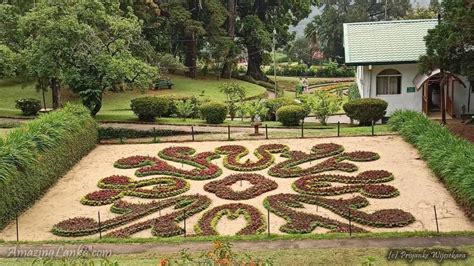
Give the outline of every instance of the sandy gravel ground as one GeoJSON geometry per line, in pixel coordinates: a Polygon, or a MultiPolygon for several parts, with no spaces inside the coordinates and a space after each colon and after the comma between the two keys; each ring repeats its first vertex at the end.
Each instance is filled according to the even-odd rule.
{"type": "MultiPolygon", "coordinates": [[[[376,152],[381,156],[380,160],[355,164],[359,166],[359,172],[367,170],[387,170],[394,174],[396,180],[386,183],[394,186],[400,190],[400,196],[389,199],[369,199],[370,205],[360,210],[370,212],[382,209],[399,208],[414,215],[417,220],[412,224],[402,228],[386,229],[362,227],[374,232],[393,231],[411,231],[436,230],[433,208],[436,205],[438,215],[440,231],[474,230],[474,224],[468,220],[444,187],[427,167],[425,162],[419,159],[417,151],[398,136],[382,136],[380,137],[360,137],[305,139],[266,140],[222,142],[202,142],[178,144],[193,147],[199,152],[212,150],[221,145],[227,144],[244,145],[251,151],[264,143],[280,143],[288,145],[294,150],[302,150],[308,152],[314,144],[332,142],[343,145],[347,151],[363,150],[376,152]]],[[[83,206],[79,201],[81,197],[90,192],[98,190],[96,186],[98,179],[117,174],[133,177],[136,169],[122,170],[113,167],[113,163],[120,158],[135,155],[156,155],[158,151],[171,145],[170,143],[156,144],[104,145],[97,148],[84,158],[51,189],[34,206],[19,217],[20,240],[40,240],[63,239],[50,233],[52,226],[60,221],[77,216],[97,217],[97,211],[101,212],[102,219],[112,218],[116,215],[109,211],[110,205],[97,207],[83,206]]],[[[265,193],[253,199],[239,201],[257,207],[266,216],[267,212],[262,203],[265,197],[279,193],[295,193],[290,186],[297,178],[282,179],[268,176],[265,170],[255,172],[276,181],[279,186],[277,190],[265,193]]],[[[246,224],[243,216],[233,221],[223,217],[216,228],[221,235],[233,235],[246,224]]],[[[191,189],[185,194],[205,194],[212,199],[211,207],[217,206],[236,201],[224,200],[204,191],[203,187],[208,181],[191,181],[191,189]]],[[[315,205],[305,205],[306,212],[314,213],[345,222],[345,219],[321,207],[317,211],[315,205]]],[[[15,223],[11,223],[0,234],[0,239],[12,240],[16,238],[15,223]]],[[[270,229],[272,233],[281,233],[278,228],[286,223],[283,219],[271,214],[270,229]]],[[[202,213],[187,219],[188,233],[193,234],[192,228],[202,213]]],[[[218,179],[236,172],[223,168],[222,159],[213,161],[225,171],[218,179]]],[[[135,234],[134,237],[151,237],[151,229],[135,234]]],[[[147,200],[126,196],[125,200],[136,202],[146,202],[147,200]]],[[[244,181],[241,188],[239,183],[232,185],[235,190],[244,189],[249,185],[244,181]]],[[[143,221],[159,215],[155,213],[138,221],[143,221]]],[[[313,232],[318,233],[328,232],[323,228],[318,228],[313,232]]],[[[286,160],[277,154],[276,162],[286,160]]],[[[352,197],[352,194],[335,197],[352,197]]],[[[173,210],[167,208],[162,214],[173,210]]],[[[180,163],[169,163],[181,167],[180,163]]],[[[248,158],[255,159],[252,153],[248,158]]],[[[187,169],[193,169],[189,166],[183,165],[187,169]]]]}

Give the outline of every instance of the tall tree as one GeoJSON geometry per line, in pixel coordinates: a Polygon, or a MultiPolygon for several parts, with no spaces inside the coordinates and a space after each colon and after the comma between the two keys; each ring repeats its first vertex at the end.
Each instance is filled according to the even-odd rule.
{"type": "Polygon", "coordinates": [[[235,35],[236,13],[236,0],[228,0],[227,3],[227,12],[228,16],[227,21],[227,34],[230,42],[232,43],[227,52],[227,59],[226,59],[222,68],[221,77],[223,78],[227,78],[227,79],[231,77],[232,67],[232,59],[236,54],[237,53],[236,49],[236,45],[234,41],[235,39],[235,35]]]}
{"type": "Polygon", "coordinates": [[[281,47],[294,38],[294,34],[289,32],[289,25],[295,25],[302,19],[308,16],[311,10],[311,6],[320,1],[313,0],[289,0],[285,1],[277,0],[242,0],[238,3],[236,11],[239,18],[237,28],[237,34],[247,49],[248,59],[247,75],[255,79],[269,82],[270,80],[262,71],[261,67],[265,52],[270,50],[272,43],[272,34],[275,29],[276,32],[277,47],[281,47]]]}
{"type": "Polygon", "coordinates": [[[313,20],[305,29],[305,36],[312,41],[314,45],[319,45],[322,52],[327,59],[333,59],[340,63],[344,63],[343,32],[343,23],[369,21],[388,20],[402,18],[411,10],[410,0],[392,0],[384,1],[362,0],[334,0],[321,2],[322,13],[316,16],[313,20]]]}

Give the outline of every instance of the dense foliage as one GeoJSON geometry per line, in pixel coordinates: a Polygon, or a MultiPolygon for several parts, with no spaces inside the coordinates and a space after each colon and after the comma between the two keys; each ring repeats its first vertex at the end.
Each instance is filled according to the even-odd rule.
{"type": "Polygon", "coordinates": [[[166,113],[169,107],[169,99],[164,97],[142,97],[140,98],[132,99],[131,104],[131,108],[133,112],[137,115],[140,121],[154,121],[156,117],[160,117],[162,115],[166,113]]]}
{"type": "Polygon", "coordinates": [[[302,120],[307,116],[307,110],[301,106],[295,105],[285,105],[287,106],[283,106],[277,110],[276,114],[277,120],[283,124],[285,126],[295,126],[299,125],[302,120]]]}
{"type": "Polygon", "coordinates": [[[80,106],[68,105],[62,110],[45,115],[9,133],[4,139],[0,139],[0,229],[24,210],[29,207],[49,188],[96,145],[97,139],[97,127],[95,122],[90,116],[88,110],[80,106]]]}
{"type": "Polygon", "coordinates": [[[16,104],[15,106],[16,108],[21,110],[23,114],[23,115],[28,116],[36,115],[42,107],[41,108],[41,103],[39,100],[32,98],[24,98],[16,100],[16,104]]]}
{"type": "Polygon", "coordinates": [[[359,121],[360,125],[371,125],[372,122],[375,122],[381,119],[385,116],[387,107],[388,107],[388,103],[381,99],[373,98],[364,98],[362,99],[355,99],[348,102],[343,105],[343,108],[347,116],[355,120],[359,121]]]}
{"type": "Polygon", "coordinates": [[[222,124],[227,116],[228,110],[225,104],[217,102],[211,102],[203,104],[200,108],[201,114],[204,119],[205,119],[207,123],[212,124],[222,124]]]}
{"type": "Polygon", "coordinates": [[[434,173],[441,179],[457,200],[460,203],[464,206],[471,217],[474,210],[474,163],[474,146],[470,143],[451,134],[448,129],[430,121],[421,113],[410,111],[397,111],[390,117],[389,124],[393,129],[398,130],[404,139],[415,146],[434,173]]]}
{"type": "MultiPolygon", "coordinates": [[[[335,61],[330,61],[322,64],[322,66],[318,66],[314,65],[309,67],[305,64],[283,64],[277,66],[276,74],[280,76],[298,76],[321,77],[353,77],[355,74],[355,70],[353,67],[339,66],[335,61]]],[[[274,67],[273,65],[268,68],[266,72],[267,75],[274,75],[274,67]]]]}

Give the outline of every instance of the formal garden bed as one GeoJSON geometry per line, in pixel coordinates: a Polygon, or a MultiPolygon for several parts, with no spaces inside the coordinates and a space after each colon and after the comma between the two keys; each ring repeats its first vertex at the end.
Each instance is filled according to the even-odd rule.
{"type": "MultiPolygon", "coordinates": [[[[32,241],[83,238],[97,238],[100,232],[105,237],[121,238],[134,237],[157,237],[235,235],[274,234],[303,234],[320,233],[436,231],[433,205],[437,208],[438,226],[442,232],[471,231],[474,227],[443,185],[429,169],[416,150],[398,136],[369,137],[235,141],[230,143],[212,142],[107,145],[99,146],[77,164],[31,208],[19,216],[20,239],[32,241]]],[[[1,232],[0,239],[13,241],[16,237],[16,227],[13,221],[1,232]]]]}

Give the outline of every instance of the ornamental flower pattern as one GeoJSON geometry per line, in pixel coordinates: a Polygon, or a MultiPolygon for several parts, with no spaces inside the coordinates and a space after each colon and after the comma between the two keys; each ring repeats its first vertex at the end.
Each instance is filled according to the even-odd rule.
{"type": "MultiPolygon", "coordinates": [[[[100,190],[89,193],[80,200],[83,204],[93,206],[112,204],[110,210],[119,215],[114,218],[99,222],[89,217],[76,217],[62,221],[52,227],[52,231],[55,235],[72,237],[92,235],[101,231],[110,237],[124,238],[150,228],[154,236],[169,237],[184,234],[184,229],[177,223],[208,208],[212,201],[205,195],[178,195],[190,190],[189,182],[181,178],[200,181],[216,178],[222,174],[222,170],[211,161],[223,157],[223,167],[236,171],[247,172],[268,169],[268,174],[276,178],[299,178],[293,182],[292,187],[298,194],[279,193],[267,196],[263,203],[265,208],[286,220],[280,231],[292,234],[310,233],[317,227],[327,228],[332,232],[366,232],[365,228],[329,218],[304,210],[304,204],[317,205],[357,224],[373,227],[389,228],[406,226],[413,222],[414,218],[411,214],[399,209],[384,209],[368,213],[360,210],[370,204],[367,198],[389,198],[399,196],[399,190],[386,183],[395,179],[391,173],[383,170],[372,170],[350,175],[323,173],[329,171],[355,172],[359,169],[353,162],[366,162],[378,160],[380,155],[367,151],[357,151],[345,152],[342,145],[331,143],[313,145],[309,154],[301,151],[292,151],[284,144],[267,144],[259,146],[254,152],[257,161],[248,160],[240,162],[250,152],[242,145],[227,145],[216,148],[214,152],[204,152],[198,153],[190,147],[168,147],[158,152],[158,157],[146,156],[133,156],[120,159],[113,165],[120,169],[128,169],[139,168],[134,172],[140,179],[136,180],[122,175],[114,175],[102,179],[97,183],[100,190]],[[125,201],[124,196],[129,196],[150,199],[160,199],[137,204],[125,201]],[[194,166],[193,170],[187,170],[171,165],[166,161],[171,161],[194,166]],[[351,198],[326,198],[349,193],[361,194],[351,198]],[[174,206],[174,211],[161,216],[161,210],[174,206]],[[278,152],[284,161],[274,164],[275,156],[278,152]],[[142,218],[160,212],[160,216],[147,219],[142,218]],[[302,168],[301,164],[312,162],[309,167],[302,168]],[[152,175],[166,175],[163,177],[144,178],[152,175]]],[[[278,188],[278,183],[257,173],[238,173],[204,184],[204,190],[223,199],[238,201],[251,199],[278,188]],[[250,182],[253,186],[242,191],[235,191],[229,186],[242,180],[250,182]]],[[[199,235],[218,235],[216,228],[218,222],[224,215],[233,220],[243,214],[248,224],[236,234],[242,235],[262,233],[267,226],[264,215],[253,205],[236,202],[214,207],[203,214],[195,225],[195,232],[199,235]]]]}
{"type": "Polygon", "coordinates": [[[98,186],[104,189],[93,192],[86,195],[81,199],[81,203],[85,205],[95,206],[111,204],[111,203],[126,196],[132,196],[142,198],[146,198],[155,199],[171,197],[181,194],[189,190],[190,186],[188,182],[180,178],[172,177],[162,177],[136,181],[126,176],[116,175],[104,178],[99,181],[98,186]],[[143,189],[147,186],[154,186],[150,189],[143,189]]]}

